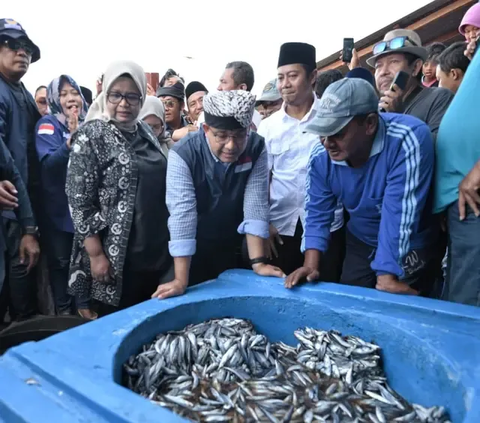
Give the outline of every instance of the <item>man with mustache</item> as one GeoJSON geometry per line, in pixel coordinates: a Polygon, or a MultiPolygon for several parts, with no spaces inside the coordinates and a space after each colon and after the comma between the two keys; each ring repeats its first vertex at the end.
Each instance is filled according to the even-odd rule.
{"type": "MultiPolygon", "coordinates": [[[[413,30],[397,29],[387,33],[382,41],[376,44],[373,49],[374,56],[367,60],[367,64],[375,69],[375,82],[380,95],[379,108],[383,111],[410,115],[420,119],[429,126],[435,143],[441,122],[453,98],[453,93],[446,89],[435,87],[423,87],[422,82],[422,68],[424,63],[428,58],[427,49],[422,46],[421,37],[413,30]],[[399,71],[406,72],[409,77],[404,90],[397,86],[391,87],[395,77],[399,71]]],[[[438,255],[437,259],[438,263],[434,271],[438,274],[437,290],[441,291],[443,282],[441,267],[441,262],[444,256],[446,247],[446,237],[438,224],[438,232],[439,242],[437,243],[438,255]]]]}
{"type": "MultiPolygon", "coordinates": [[[[21,81],[28,70],[30,65],[40,59],[40,50],[30,39],[21,25],[12,19],[0,19],[0,142],[4,143],[9,150],[23,182],[28,188],[29,195],[34,211],[38,208],[39,166],[34,143],[36,123],[41,117],[34,100],[21,81]]],[[[25,319],[36,313],[36,300],[35,281],[30,272],[37,262],[39,254],[36,223],[33,218],[27,224],[23,221],[18,221],[13,211],[3,211],[4,232],[6,239],[6,248],[8,260],[4,290],[8,284],[10,295],[10,315],[17,320],[25,319]]],[[[0,310],[0,321],[3,317],[2,310],[0,310]]]]}
{"type": "Polygon", "coordinates": [[[208,92],[207,88],[200,82],[196,81],[191,81],[187,86],[185,91],[186,95],[187,104],[188,112],[188,117],[191,123],[195,125],[197,122],[200,115],[203,111],[203,98],[208,92]]]}
{"type": "Polygon", "coordinates": [[[422,86],[422,67],[427,58],[427,49],[423,47],[420,37],[414,30],[396,29],[386,34],[383,41],[376,44],[373,49],[374,55],[367,60],[367,64],[375,69],[375,77],[376,85],[380,95],[379,108],[387,112],[403,113],[414,116],[425,122],[430,127],[435,142],[440,123],[453,97],[452,93],[445,89],[439,88],[428,88],[422,86]],[[401,90],[398,86],[391,87],[395,77],[400,70],[406,72],[409,76],[405,89],[401,90]]]}
{"type": "MultiPolygon", "coordinates": [[[[273,263],[281,267],[288,275],[303,264],[301,245],[303,232],[305,188],[308,161],[310,151],[320,141],[316,135],[305,133],[306,128],[314,117],[320,103],[313,89],[317,77],[315,54],[315,46],[303,43],[285,43],[280,50],[277,73],[277,86],[284,101],[281,109],[261,122],[258,133],[264,137],[269,155],[269,166],[271,173],[270,200],[270,246],[273,263]]],[[[339,280],[343,255],[344,240],[343,223],[343,207],[339,203],[331,229],[331,245],[321,269],[321,279],[327,281],[335,281],[339,280]]]]}
{"type": "Polygon", "coordinates": [[[431,133],[427,125],[412,116],[378,113],[378,98],[371,84],[359,78],[345,78],[329,86],[322,97],[315,117],[306,129],[320,138],[312,151],[308,167],[304,245],[305,259],[301,267],[287,277],[285,284],[290,289],[303,280],[311,281],[322,280],[320,264],[324,259],[330,240],[330,231],[338,201],[342,202],[351,217],[347,225],[347,240],[346,255],[340,283],[376,289],[392,293],[431,295],[432,275],[429,271],[434,251],[432,247],[436,239],[431,223],[431,206],[430,189],[434,167],[434,150],[431,133]]]}

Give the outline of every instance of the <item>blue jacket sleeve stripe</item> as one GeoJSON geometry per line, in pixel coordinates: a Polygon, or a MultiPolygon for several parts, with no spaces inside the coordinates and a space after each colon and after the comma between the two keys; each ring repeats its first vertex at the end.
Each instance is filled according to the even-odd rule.
{"type": "Polygon", "coordinates": [[[402,200],[402,207],[399,240],[399,261],[408,253],[410,246],[410,237],[412,233],[412,227],[415,222],[415,218],[417,210],[417,199],[415,195],[416,190],[419,185],[419,172],[421,156],[420,151],[420,144],[414,132],[411,128],[400,124],[392,123],[388,130],[388,135],[399,138],[403,138],[402,147],[405,154],[406,178],[404,192],[402,200]]]}

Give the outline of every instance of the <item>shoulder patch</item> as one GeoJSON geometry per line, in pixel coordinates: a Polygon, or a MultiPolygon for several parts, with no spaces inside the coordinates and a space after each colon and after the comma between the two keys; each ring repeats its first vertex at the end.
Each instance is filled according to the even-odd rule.
{"type": "Polygon", "coordinates": [[[39,126],[37,134],[40,135],[53,135],[55,130],[54,125],[52,124],[44,123],[39,126]]]}

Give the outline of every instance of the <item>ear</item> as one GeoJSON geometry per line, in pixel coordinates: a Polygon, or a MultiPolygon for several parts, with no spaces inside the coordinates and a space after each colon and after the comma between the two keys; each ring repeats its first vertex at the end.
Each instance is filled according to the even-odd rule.
{"type": "Polygon", "coordinates": [[[207,133],[210,128],[206,123],[204,123],[202,124],[204,132],[207,133]]]}
{"type": "Polygon", "coordinates": [[[244,83],[243,83],[239,85],[238,90],[248,91],[247,90],[247,85],[244,83]]]}
{"type": "Polygon", "coordinates": [[[313,70],[310,76],[310,86],[311,84],[314,88],[316,83],[317,77],[317,69],[316,69],[314,70],[313,70]]]}
{"type": "Polygon", "coordinates": [[[375,134],[377,130],[378,126],[379,118],[379,114],[377,113],[372,113],[367,116],[365,123],[366,125],[366,134],[370,136],[375,134]]]}
{"type": "Polygon", "coordinates": [[[417,77],[418,75],[421,71],[423,67],[424,62],[423,64],[422,60],[418,59],[418,60],[414,62],[413,66],[413,70],[412,75],[413,77],[417,77]]]}
{"type": "Polygon", "coordinates": [[[450,71],[453,79],[457,81],[461,79],[463,76],[463,72],[459,69],[458,69],[455,68],[450,71]]]}

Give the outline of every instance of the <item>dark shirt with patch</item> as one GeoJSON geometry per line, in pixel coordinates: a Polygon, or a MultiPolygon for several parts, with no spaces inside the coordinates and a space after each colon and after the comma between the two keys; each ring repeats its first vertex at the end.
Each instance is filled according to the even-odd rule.
{"type": "Polygon", "coordinates": [[[424,88],[420,86],[409,95],[404,104],[404,113],[416,117],[424,122],[429,126],[433,136],[434,142],[436,142],[436,138],[441,121],[451,102],[454,96],[452,92],[449,90],[441,88],[424,88]]]}

